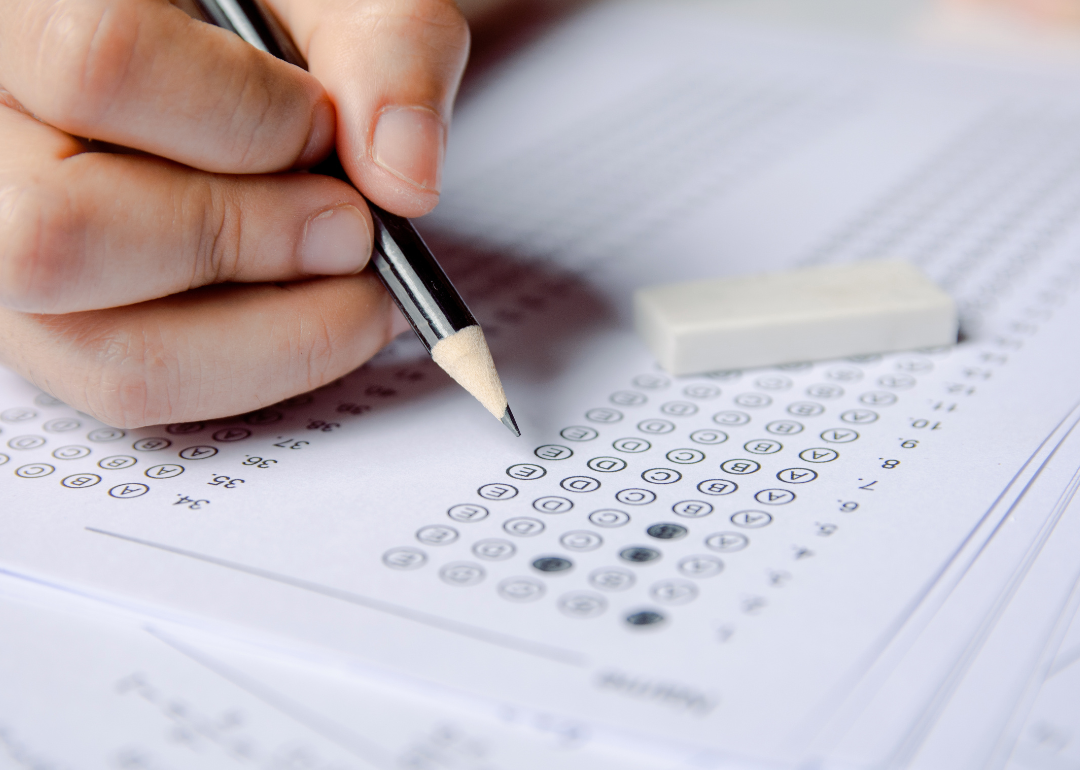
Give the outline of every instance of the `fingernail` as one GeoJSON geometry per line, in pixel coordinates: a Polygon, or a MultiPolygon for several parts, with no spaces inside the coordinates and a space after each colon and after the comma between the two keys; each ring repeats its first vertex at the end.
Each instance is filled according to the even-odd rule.
{"type": "Polygon", "coordinates": [[[299,252],[302,270],[306,273],[316,275],[343,275],[357,272],[365,266],[370,256],[372,237],[367,220],[356,207],[346,204],[320,212],[306,222],[299,252]]]}
{"type": "Polygon", "coordinates": [[[392,338],[396,337],[405,332],[412,329],[411,325],[401,312],[399,308],[395,306],[392,308],[391,329],[390,333],[392,338]]]}
{"type": "Polygon", "coordinates": [[[297,168],[306,168],[317,162],[331,149],[336,126],[336,113],[333,106],[327,99],[323,99],[315,105],[312,116],[312,121],[307,141],[296,162],[297,168]]]}
{"type": "Polygon", "coordinates": [[[396,176],[421,188],[435,192],[440,191],[444,149],[445,131],[442,120],[434,111],[423,107],[389,107],[382,112],[376,125],[373,140],[373,159],[377,164],[396,176]]]}

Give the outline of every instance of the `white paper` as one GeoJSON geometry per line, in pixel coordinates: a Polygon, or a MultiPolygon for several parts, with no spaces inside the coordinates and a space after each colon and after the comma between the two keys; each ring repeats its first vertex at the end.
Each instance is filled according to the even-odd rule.
{"type": "Polygon", "coordinates": [[[0,767],[65,768],[254,768],[325,770],[408,768],[512,769],[557,767],[648,770],[655,767],[644,756],[596,751],[582,725],[564,721],[530,721],[526,715],[442,704],[394,683],[367,679],[278,657],[256,648],[236,646],[180,626],[148,622],[127,612],[103,612],[99,605],[22,580],[0,577],[0,683],[0,767]]]}
{"type": "MultiPolygon", "coordinates": [[[[971,668],[966,653],[1013,583],[1071,473],[1039,470],[1063,440],[1076,405],[1075,350],[1080,138],[1078,79],[726,27],[704,13],[626,6],[599,8],[547,39],[469,97],[459,111],[443,207],[425,229],[485,328],[525,438],[516,441],[406,341],[338,384],[243,418],[112,434],[11,376],[4,384],[0,441],[13,442],[0,478],[5,497],[0,562],[6,569],[165,619],[338,668],[382,672],[410,686],[585,723],[598,745],[644,744],[676,761],[874,766],[915,758],[934,731],[919,718],[944,710],[971,668]],[[647,283],[888,255],[914,260],[956,296],[963,310],[965,343],[948,349],[675,380],[659,372],[627,325],[629,290],[647,283]],[[1035,502],[1015,546],[998,547],[1007,519],[1023,499],[1035,502]],[[987,554],[995,553],[985,590],[967,580],[987,554]],[[619,556],[635,546],[661,555],[643,564],[619,556]],[[85,447],[87,456],[58,460],[61,447],[85,447]],[[663,616],[656,628],[627,624],[663,616]]],[[[993,702],[971,716],[973,731],[1007,720],[1015,704],[993,702]]]]}

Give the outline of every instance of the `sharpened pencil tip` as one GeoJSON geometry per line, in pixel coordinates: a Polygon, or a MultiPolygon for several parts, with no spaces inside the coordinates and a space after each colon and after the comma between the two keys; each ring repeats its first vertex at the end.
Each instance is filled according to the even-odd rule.
{"type": "Polygon", "coordinates": [[[501,421],[515,436],[519,437],[521,436],[521,432],[511,411],[508,405],[507,406],[501,421]]]}

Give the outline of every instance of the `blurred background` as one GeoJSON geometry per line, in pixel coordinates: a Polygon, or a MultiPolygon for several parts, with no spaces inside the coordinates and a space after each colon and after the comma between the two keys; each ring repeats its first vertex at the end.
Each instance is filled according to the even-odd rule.
{"type": "MultiPolygon", "coordinates": [[[[862,35],[902,38],[934,45],[942,45],[1029,57],[1080,61],[1080,0],[664,0],[666,4],[706,5],[733,17],[781,24],[831,28],[862,35]]],[[[474,29],[474,63],[483,64],[543,29],[546,25],[580,7],[592,4],[590,0],[457,0],[474,29]]]]}

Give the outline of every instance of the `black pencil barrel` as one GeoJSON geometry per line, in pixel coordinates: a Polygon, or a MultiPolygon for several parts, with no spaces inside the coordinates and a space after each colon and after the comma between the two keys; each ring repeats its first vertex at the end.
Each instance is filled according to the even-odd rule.
{"type": "MultiPolygon", "coordinates": [[[[464,328],[476,324],[476,320],[418,233],[408,219],[390,213],[369,202],[375,231],[372,265],[394,300],[429,351],[438,342],[464,328]]],[[[271,13],[257,0],[195,0],[207,21],[237,34],[251,44],[297,66],[307,69],[307,63],[290,39],[273,23],[271,13]]],[[[337,155],[333,154],[311,171],[337,178],[352,185],[337,155]]]]}

